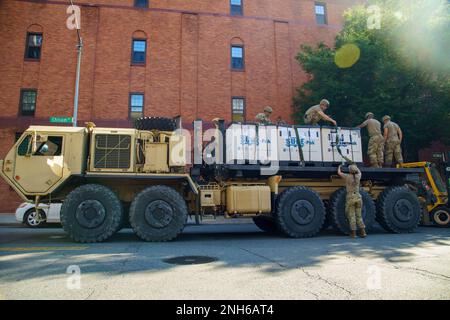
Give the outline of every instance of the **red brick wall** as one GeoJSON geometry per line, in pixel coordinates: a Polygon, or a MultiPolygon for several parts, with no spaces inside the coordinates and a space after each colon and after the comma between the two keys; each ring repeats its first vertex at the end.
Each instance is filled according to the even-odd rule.
{"type": "Polygon", "coordinates": [[[431,143],[431,145],[427,148],[421,149],[419,152],[419,160],[421,161],[425,161],[439,163],[441,162],[441,159],[433,158],[433,154],[436,153],[443,153],[445,158],[443,159],[446,163],[450,161],[449,157],[450,153],[450,146],[446,145],[439,141],[435,141],[431,143]]]}
{"type": "MultiPolygon", "coordinates": [[[[129,92],[145,92],[145,115],[181,116],[186,124],[197,118],[208,120],[217,116],[231,120],[231,96],[242,96],[246,98],[246,116],[249,121],[266,105],[274,106],[274,119],[280,116],[290,122],[292,113],[291,102],[295,88],[305,81],[305,75],[295,60],[300,44],[313,44],[322,41],[331,44],[342,22],[342,12],[358,0],[320,0],[327,3],[328,26],[316,26],[313,0],[244,0],[244,17],[229,17],[229,0],[150,0],[150,9],[133,9],[133,0],[80,0],[82,16],[81,23],[84,46],[82,61],[79,108],[80,125],[89,119],[106,126],[128,126],[129,92]],[[147,66],[130,66],[131,40],[136,32],[147,37],[147,66]],[[230,45],[234,40],[245,44],[245,72],[230,71],[230,45]]],[[[49,116],[71,116],[72,112],[76,62],[76,32],[66,29],[66,1],[60,0],[47,1],[5,0],[0,2],[0,100],[0,158],[4,156],[13,143],[15,132],[22,131],[31,123],[48,124],[49,116]],[[34,118],[17,117],[20,88],[38,88],[37,108],[34,118]],[[40,62],[23,61],[26,31],[43,31],[42,53],[40,62]]],[[[17,198],[4,183],[0,181],[0,212],[13,210],[17,204],[17,198]]]]}

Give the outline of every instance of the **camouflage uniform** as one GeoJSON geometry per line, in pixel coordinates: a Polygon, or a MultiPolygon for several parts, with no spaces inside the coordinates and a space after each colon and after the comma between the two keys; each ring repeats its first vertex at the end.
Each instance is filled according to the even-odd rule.
{"type": "Polygon", "coordinates": [[[388,134],[386,142],[386,152],[385,150],[386,156],[385,163],[387,166],[391,166],[393,162],[393,157],[397,163],[403,163],[401,144],[399,137],[398,132],[400,128],[397,124],[389,120],[383,127],[388,129],[388,134]]]}
{"type": "Polygon", "coordinates": [[[381,133],[381,124],[378,120],[371,118],[373,119],[368,119],[361,124],[360,128],[367,127],[369,135],[368,151],[367,153],[369,157],[370,161],[372,167],[379,168],[383,167],[384,157],[384,139],[381,133]]]}
{"type": "Polygon", "coordinates": [[[323,119],[322,118],[319,113],[319,112],[323,111],[319,104],[309,108],[306,112],[304,118],[305,124],[316,125],[318,125],[318,122],[323,119]]]}
{"type": "Polygon", "coordinates": [[[264,113],[258,113],[255,118],[257,122],[261,124],[268,125],[272,124],[269,117],[264,113]]]}
{"type": "Polygon", "coordinates": [[[356,231],[357,227],[360,229],[366,229],[362,217],[362,199],[361,195],[359,191],[360,185],[361,173],[358,168],[358,173],[354,174],[343,174],[346,184],[346,192],[347,190],[346,198],[346,202],[345,209],[350,228],[352,231],[356,231]]]}

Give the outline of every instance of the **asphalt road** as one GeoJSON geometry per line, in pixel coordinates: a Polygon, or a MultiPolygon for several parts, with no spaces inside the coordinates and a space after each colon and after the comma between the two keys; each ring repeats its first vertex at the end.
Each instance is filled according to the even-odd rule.
{"type": "Polygon", "coordinates": [[[7,299],[450,299],[450,229],[422,227],[414,234],[393,235],[378,230],[365,239],[352,240],[327,230],[317,237],[308,239],[291,239],[265,234],[249,223],[194,226],[188,226],[182,236],[174,242],[164,243],[146,243],[138,240],[129,229],[123,230],[107,242],[96,244],[79,244],[71,242],[60,228],[46,228],[34,230],[12,225],[0,225],[0,299],[7,299]],[[186,255],[211,257],[217,260],[206,264],[188,265],[175,265],[167,263],[164,259],[186,255]]]}

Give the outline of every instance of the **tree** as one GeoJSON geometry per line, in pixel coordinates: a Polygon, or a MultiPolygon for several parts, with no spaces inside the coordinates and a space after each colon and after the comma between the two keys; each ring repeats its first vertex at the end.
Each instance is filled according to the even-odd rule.
{"type": "Polygon", "coordinates": [[[418,150],[429,145],[431,141],[440,140],[446,144],[450,144],[450,8],[445,0],[376,0],[370,2],[377,7],[356,6],[345,12],[343,28],[336,37],[333,49],[320,42],[317,47],[302,46],[297,59],[304,71],[310,76],[310,80],[297,89],[297,94],[294,98],[295,117],[300,123],[307,108],[325,98],[331,101],[330,112],[340,126],[354,126],[363,121],[364,114],[369,111],[374,112],[377,118],[381,118],[384,114],[389,114],[402,128],[405,134],[404,150],[409,160],[416,160],[418,150]],[[381,19],[380,28],[370,28],[369,22],[374,20],[374,14],[379,10],[381,19]]]}

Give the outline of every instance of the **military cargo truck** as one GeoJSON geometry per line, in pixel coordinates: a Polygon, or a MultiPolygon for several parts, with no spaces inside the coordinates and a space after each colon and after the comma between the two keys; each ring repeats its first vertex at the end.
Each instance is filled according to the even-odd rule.
{"type": "MultiPolygon", "coordinates": [[[[205,218],[222,215],[228,218],[252,218],[256,225],[263,230],[295,238],[312,237],[328,224],[343,234],[350,233],[344,211],[345,193],[343,181],[336,176],[337,162],[324,161],[316,155],[303,155],[313,149],[310,143],[302,143],[301,135],[316,135],[317,129],[291,127],[287,130],[276,127],[270,133],[267,127],[254,125],[249,128],[252,139],[232,132],[234,124],[226,128],[223,120],[212,132],[213,139],[207,139],[200,120],[193,123],[194,165],[189,164],[191,138],[181,127],[181,119],[145,118],[137,120],[135,128],[97,128],[92,122],[82,127],[32,126],[28,128],[0,163],[0,176],[25,200],[36,204],[62,202],[61,221],[64,229],[76,242],[97,242],[106,240],[123,227],[127,221],[140,239],[147,241],[165,241],[174,239],[181,233],[190,214],[198,224],[205,218]],[[270,149],[277,152],[279,148],[289,148],[289,156],[280,161],[279,157],[271,159],[270,149]],[[240,160],[234,157],[239,152],[239,145],[244,155],[240,160]],[[277,146],[275,141],[288,141],[288,145],[277,146]],[[288,139],[278,138],[286,132],[288,139]],[[229,141],[234,135],[238,142],[229,141]],[[209,141],[205,148],[203,139],[209,141]]],[[[376,219],[387,231],[398,233],[412,232],[418,225],[422,215],[417,195],[407,187],[419,182],[420,169],[408,168],[383,168],[377,169],[361,167],[362,175],[363,216],[369,232],[376,219]]],[[[349,147],[358,159],[359,142],[349,147]]],[[[324,141],[317,135],[314,140],[324,141]]],[[[358,135],[350,132],[349,138],[358,135]]],[[[332,159],[336,158],[331,149],[332,159]]]]}

